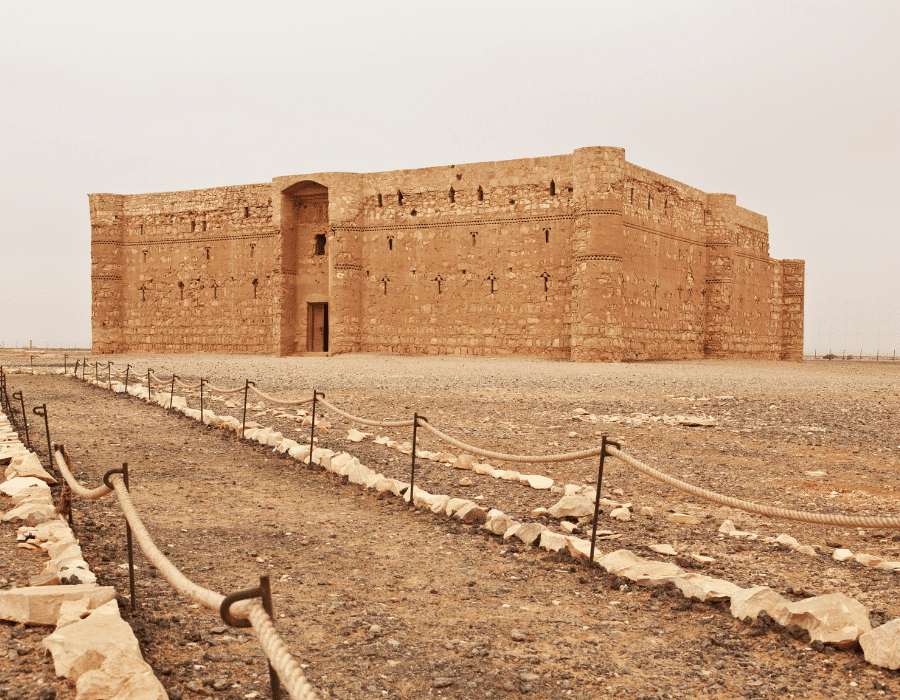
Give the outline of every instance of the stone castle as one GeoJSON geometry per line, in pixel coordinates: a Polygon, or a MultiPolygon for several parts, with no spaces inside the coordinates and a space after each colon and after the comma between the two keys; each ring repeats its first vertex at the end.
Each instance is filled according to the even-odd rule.
{"type": "Polygon", "coordinates": [[[565,155],[365,174],[330,173],[277,177],[268,183],[140,195],[90,194],[93,352],[97,353],[202,351],[276,354],[386,352],[410,354],[525,355],[581,361],[702,358],[803,359],[804,261],[770,258],[767,217],[739,207],[733,194],[710,194],[627,162],[622,148],[590,147],[565,155]]]}

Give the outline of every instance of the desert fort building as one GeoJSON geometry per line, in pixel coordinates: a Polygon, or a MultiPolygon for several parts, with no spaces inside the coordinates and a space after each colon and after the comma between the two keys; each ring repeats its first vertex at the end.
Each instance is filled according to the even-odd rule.
{"type": "Polygon", "coordinates": [[[566,155],[373,173],[324,173],[277,177],[270,182],[159,194],[90,194],[93,352],[97,353],[206,351],[275,354],[385,352],[410,354],[525,355],[581,361],[702,358],[803,359],[804,261],[770,258],[767,217],[739,207],[733,194],[711,194],[629,163],[622,148],[590,147],[566,155]]]}

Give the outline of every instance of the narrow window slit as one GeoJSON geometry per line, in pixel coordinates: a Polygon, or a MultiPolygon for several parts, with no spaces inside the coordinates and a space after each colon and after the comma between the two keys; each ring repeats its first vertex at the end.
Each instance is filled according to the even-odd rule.
{"type": "Polygon", "coordinates": [[[477,192],[477,201],[483,201],[484,195],[483,190],[481,186],[479,186],[477,192]]]}
{"type": "Polygon", "coordinates": [[[551,180],[550,187],[550,196],[556,196],[556,185],[554,180],[551,180]]]}

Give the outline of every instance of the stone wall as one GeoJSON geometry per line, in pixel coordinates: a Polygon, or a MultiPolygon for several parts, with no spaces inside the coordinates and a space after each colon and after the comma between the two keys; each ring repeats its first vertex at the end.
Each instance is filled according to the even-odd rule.
{"type": "Polygon", "coordinates": [[[710,194],[626,162],[623,148],[585,148],[568,155],[365,174],[327,173],[279,177],[265,184],[147,195],[91,195],[94,350],[268,352],[283,355],[312,351],[311,305],[327,304],[328,352],[393,352],[409,354],[527,355],[584,361],[697,357],[802,358],[803,263],[769,258],[767,219],[738,206],[734,195],[710,194]]]}

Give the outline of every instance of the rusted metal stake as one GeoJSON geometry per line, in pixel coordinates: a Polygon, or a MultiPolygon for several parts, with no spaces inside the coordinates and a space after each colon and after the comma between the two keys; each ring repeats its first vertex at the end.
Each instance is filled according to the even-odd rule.
{"type": "Polygon", "coordinates": [[[173,373],[171,382],[170,399],[170,404],[167,410],[172,410],[173,406],[174,394],[174,386],[176,379],[180,379],[173,373]]]}
{"type": "Polygon", "coordinates": [[[95,385],[100,383],[99,382],[99,373],[98,375],[99,367],[99,363],[95,361],[95,385]]]}
{"type": "Polygon", "coordinates": [[[53,462],[51,441],[49,430],[49,421],[48,419],[46,403],[41,406],[35,406],[33,409],[33,413],[44,418],[47,441],[48,449],[48,459],[51,472],[54,466],[53,462]]]}
{"type": "MultiPolygon", "coordinates": [[[[126,536],[128,556],[129,570],[130,606],[133,613],[136,608],[136,603],[133,548],[132,534],[130,526],[126,517],[126,536]]],[[[111,469],[103,476],[103,483],[109,488],[115,490],[109,478],[114,474],[122,474],[125,488],[130,491],[129,484],[129,474],[128,463],[124,462],[121,468],[111,469]]]]}
{"type": "Polygon", "coordinates": [[[246,413],[248,393],[249,388],[252,384],[254,386],[256,384],[248,379],[245,382],[245,389],[243,406],[243,410],[241,430],[240,439],[243,439],[246,421],[246,413]]]}
{"type": "Polygon", "coordinates": [[[595,566],[594,558],[597,524],[599,513],[599,502],[603,476],[607,445],[613,445],[619,448],[619,443],[608,439],[606,435],[601,436],[601,450],[595,498],[595,504],[591,539],[591,543],[588,566],[592,568],[595,566]]]}
{"type": "Polygon", "coordinates": [[[151,400],[151,381],[150,377],[152,370],[152,369],[148,367],[147,372],[148,394],[148,402],[152,401],[151,400]]]}
{"type": "Polygon", "coordinates": [[[64,355],[64,376],[67,372],[67,357],[68,357],[65,353],[64,355]]]}
{"type": "Polygon", "coordinates": [[[413,435],[412,444],[411,474],[410,481],[408,507],[412,508],[414,504],[414,485],[416,458],[417,436],[418,421],[421,419],[427,422],[427,418],[416,413],[414,413],[413,435]]]}
{"type": "Polygon", "coordinates": [[[79,359],[78,361],[77,359],[76,362],[74,369],[74,376],[77,380],[77,374],[80,363],[79,359]]]}
{"type": "Polygon", "coordinates": [[[205,381],[202,377],[200,380],[200,421],[202,425],[204,421],[204,392],[203,390],[205,381]]]}
{"type": "Polygon", "coordinates": [[[313,462],[314,439],[315,431],[315,418],[317,399],[318,397],[325,398],[325,394],[314,389],[314,393],[312,405],[311,430],[310,443],[309,464],[312,468],[313,462]]]}
{"type": "Polygon", "coordinates": [[[111,390],[111,365],[114,364],[110,361],[108,361],[107,370],[108,368],[108,386],[107,388],[111,390]]]}
{"type": "Polygon", "coordinates": [[[31,449],[30,439],[26,413],[25,408],[23,392],[21,390],[13,393],[13,399],[18,399],[21,404],[22,416],[26,439],[26,444],[29,449],[31,449]]]}
{"type": "MultiPolygon", "coordinates": [[[[260,576],[260,586],[255,588],[237,592],[227,595],[223,600],[220,606],[220,614],[222,618],[229,626],[239,628],[246,628],[251,626],[250,620],[242,618],[236,618],[231,615],[230,609],[233,604],[239,601],[260,597],[266,612],[274,625],[274,619],[269,576],[260,576]]],[[[269,671],[272,700],[280,700],[280,683],[277,673],[269,662],[269,671]]]]}
{"type": "Polygon", "coordinates": [[[127,395],[127,391],[129,382],[129,375],[131,366],[129,363],[126,367],[125,389],[123,393],[127,395]]]}

